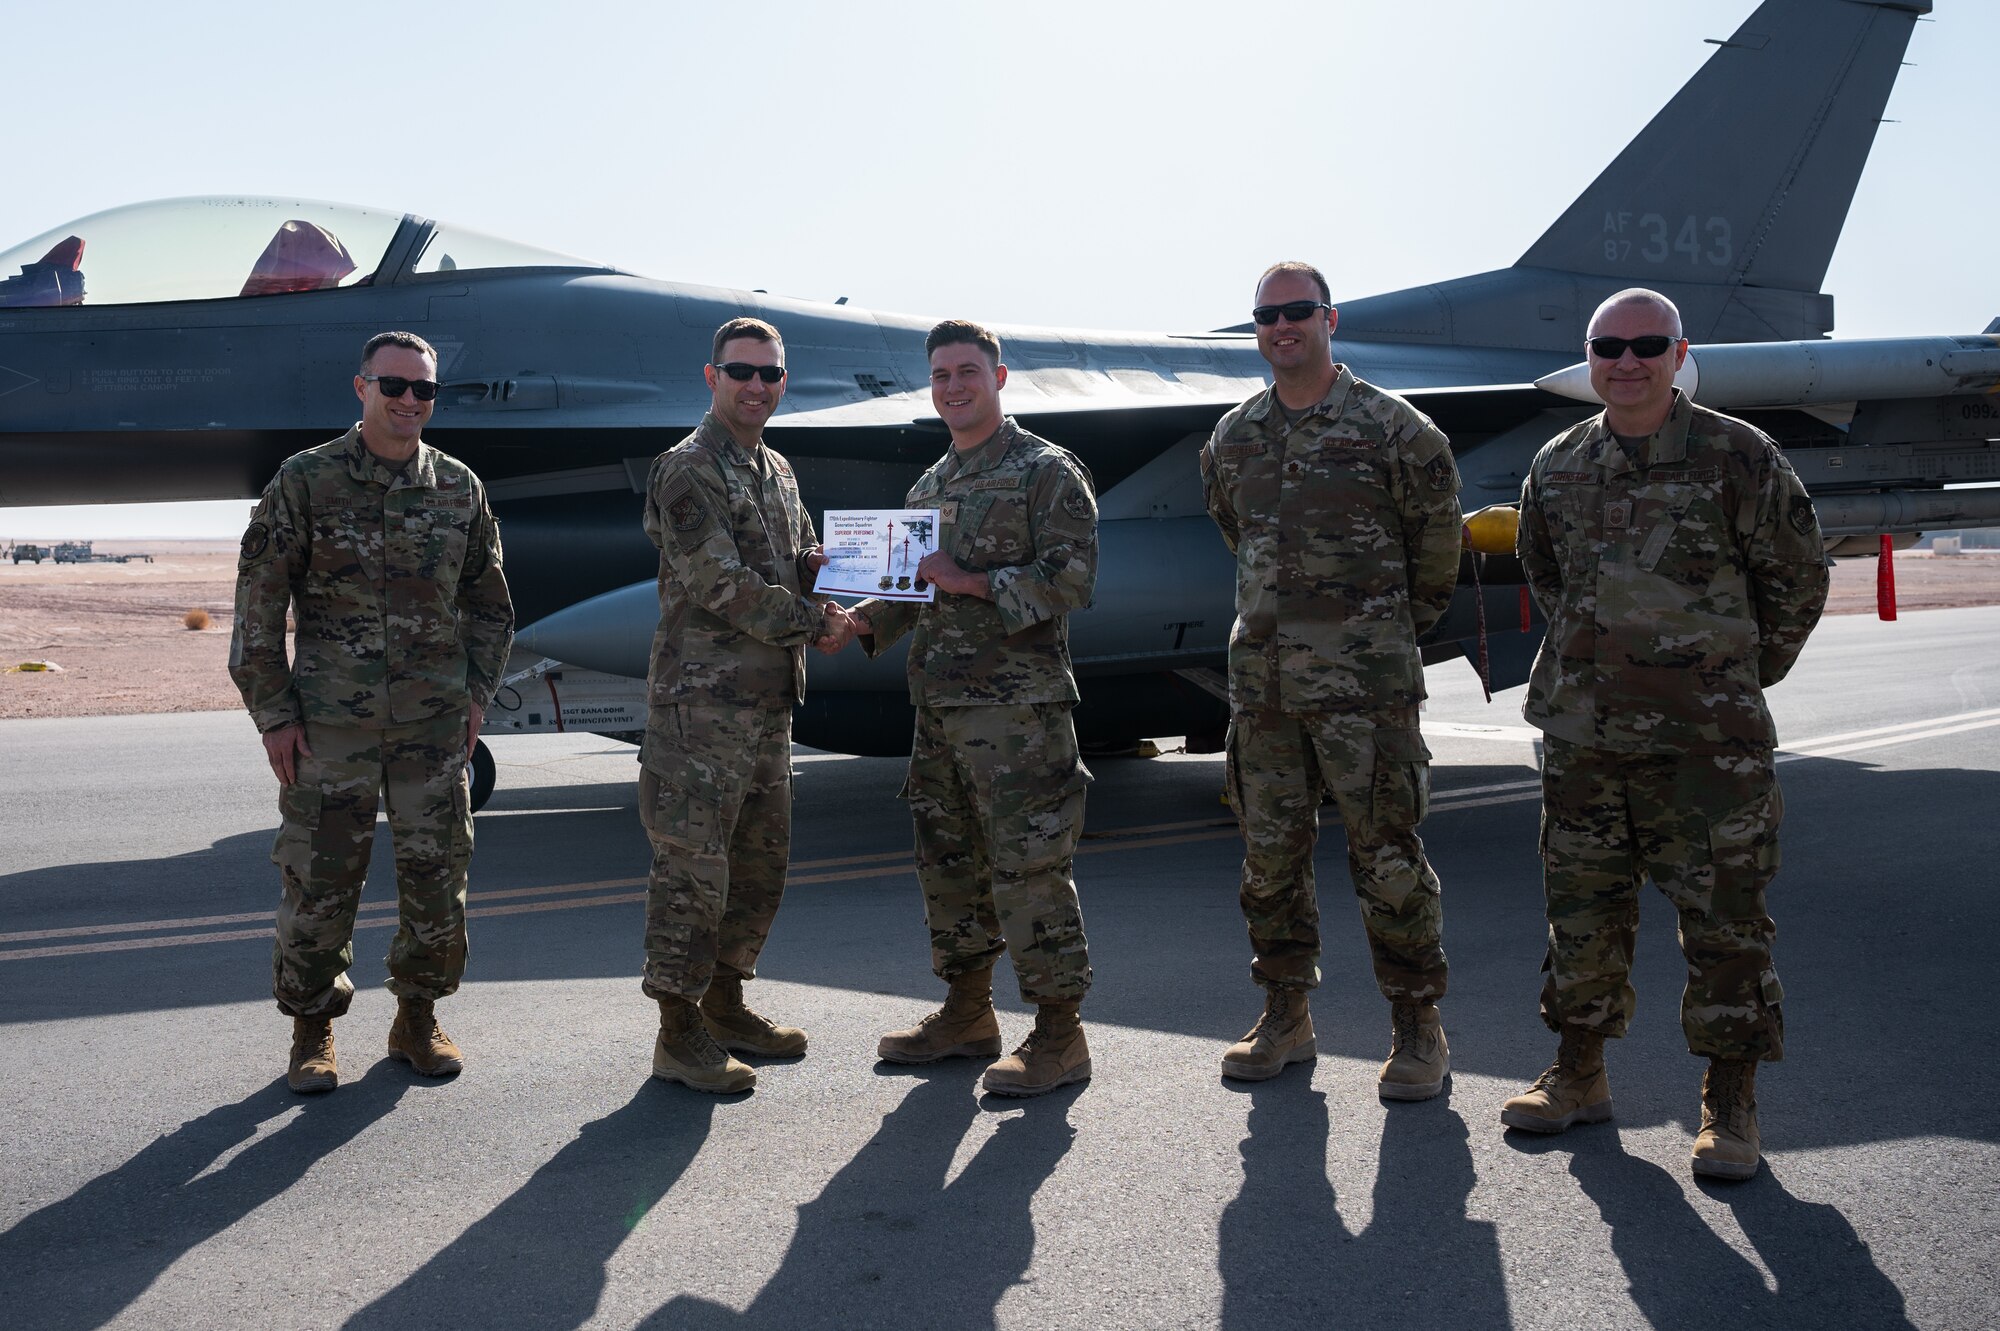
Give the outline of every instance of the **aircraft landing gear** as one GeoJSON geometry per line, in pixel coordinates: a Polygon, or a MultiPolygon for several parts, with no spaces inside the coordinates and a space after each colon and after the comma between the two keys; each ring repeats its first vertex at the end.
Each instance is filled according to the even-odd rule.
{"type": "Polygon", "coordinates": [[[473,813],[480,811],[490,798],[495,787],[497,774],[495,761],[484,739],[476,742],[467,766],[469,785],[469,802],[473,813]]]}

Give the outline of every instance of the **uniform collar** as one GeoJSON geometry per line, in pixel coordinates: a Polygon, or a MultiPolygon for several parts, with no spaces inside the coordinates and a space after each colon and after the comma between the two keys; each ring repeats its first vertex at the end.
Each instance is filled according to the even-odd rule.
{"type": "MultiPolygon", "coordinates": [[[[732,465],[749,469],[757,469],[757,460],[714,416],[713,412],[707,412],[696,430],[696,438],[732,465]]],[[[766,451],[760,437],[756,452],[760,455],[766,451]]]]}
{"type": "Polygon", "coordinates": [[[406,465],[400,468],[381,460],[367,450],[362,434],[361,424],[357,421],[344,438],[346,460],[349,473],[358,483],[376,483],[390,490],[402,488],[436,488],[436,450],[419,440],[416,452],[406,465]]]}
{"type": "MultiPolygon", "coordinates": [[[[1343,410],[1356,381],[1351,369],[1343,363],[1335,363],[1335,377],[1327,393],[1320,401],[1308,408],[1301,420],[1313,415],[1338,415],[1343,410]]],[[[1252,398],[1245,412],[1246,418],[1261,423],[1266,422],[1273,412],[1282,412],[1282,404],[1278,401],[1274,383],[1252,398]]]]}
{"type": "Polygon", "coordinates": [[[955,448],[949,454],[957,464],[950,474],[955,477],[983,473],[998,465],[1011,448],[1020,431],[1014,418],[1006,415],[993,434],[972,449],[960,451],[955,448]]]}
{"type": "Polygon", "coordinates": [[[1632,458],[1625,457],[1624,448],[1608,425],[1605,414],[1601,412],[1592,420],[1584,441],[1591,456],[1603,458],[1609,464],[1616,457],[1624,460],[1624,466],[1609,468],[1615,470],[1685,463],[1688,453],[1688,437],[1694,407],[1682,390],[1675,388],[1669,414],[1659,429],[1649,436],[1642,450],[1643,456],[1632,458]]]}

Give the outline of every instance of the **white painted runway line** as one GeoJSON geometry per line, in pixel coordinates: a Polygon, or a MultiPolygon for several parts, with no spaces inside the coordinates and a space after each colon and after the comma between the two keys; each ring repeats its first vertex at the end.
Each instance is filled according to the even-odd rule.
{"type": "MultiPolygon", "coordinates": [[[[110,923],[0,933],[0,945],[28,943],[40,946],[0,947],[0,962],[269,938],[275,912],[247,913],[110,923]],[[70,939],[97,939],[89,942],[56,942],[70,939]]],[[[629,904],[643,900],[644,876],[588,882],[480,891],[470,895],[467,916],[473,918],[629,904]]],[[[1991,708],[1817,737],[1782,746],[1777,761],[1837,756],[2000,726],[2000,708],[1991,708]]],[[[1234,819],[1225,814],[1213,818],[1085,832],[1079,856],[1239,838],[1234,819]]],[[[787,881],[792,886],[883,878],[915,872],[911,851],[901,850],[797,862],[787,881]]],[[[1539,777],[1434,792],[1430,807],[1432,814],[1540,799],[1539,777]]],[[[1539,738],[1541,732],[1527,728],[1440,723],[1425,727],[1430,733],[1518,742],[1525,736],[1539,738]]],[[[395,901],[363,902],[356,930],[396,925],[395,901]]]]}

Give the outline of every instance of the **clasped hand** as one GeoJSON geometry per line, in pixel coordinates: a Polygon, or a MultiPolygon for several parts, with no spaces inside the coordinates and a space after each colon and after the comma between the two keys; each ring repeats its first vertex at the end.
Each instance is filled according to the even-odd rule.
{"type": "Polygon", "coordinates": [[[816,650],[828,655],[836,654],[857,636],[873,634],[872,626],[864,616],[854,613],[829,600],[824,606],[826,625],[825,630],[813,643],[816,650]]]}

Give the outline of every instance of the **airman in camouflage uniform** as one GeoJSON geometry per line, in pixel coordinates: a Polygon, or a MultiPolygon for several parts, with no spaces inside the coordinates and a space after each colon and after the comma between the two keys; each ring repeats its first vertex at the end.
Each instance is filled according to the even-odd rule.
{"type": "Polygon", "coordinates": [[[1611,1116],[1601,1041],[1625,1034],[1635,997],[1629,983],[1641,877],[1649,875],[1676,907],[1689,976],[1681,1014],[1690,1052],[1710,1059],[1695,1171],[1722,1177],[1748,1177],[1758,1167],[1754,1065],[1783,1056],[1782,988],[1773,965],[1765,891],[1777,869],[1782,799],[1772,764],[1776,733],[1762,691],[1785,677],[1823,609],[1829,583],[1813,504],[1784,455],[1756,428],[1692,404],[1671,382],[1687,350],[1677,310],[1657,293],[1634,289],[1610,298],[1592,320],[1588,364],[1606,411],[1556,437],[1539,452],[1524,483],[1517,551],[1549,627],[1532,672],[1524,715],[1547,734],[1541,843],[1550,931],[1540,1013],[1562,1038],[1557,1061],[1527,1093],[1506,1102],[1503,1123],[1544,1133],[1611,1116]]]}
{"type": "Polygon", "coordinates": [[[1392,1005],[1392,1045],[1377,1084],[1386,1099],[1424,1099],[1440,1092],[1450,1061],[1435,1001],[1447,991],[1440,888],[1416,831],[1427,805],[1429,754],[1419,731],[1418,702],[1426,696],[1417,639],[1441,617],[1455,585],[1460,545],[1459,479],[1447,439],[1422,413],[1330,360],[1330,337],[1337,317],[1317,268],[1288,262],[1267,270],[1257,291],[1257,337],[1277,382],[1223,417],[1200,457],[1207,507],[1237,559],[1237,615],[1228,649],[1232,721],[1226,765],[1229,796],[1246,838],[1240,898],[1253,948],[1252,978],[1268,992],[1264,1016],[1223,1058],[1223,1076],[1256,1081],[1317,1055],[1306,992],[1318,984],[1321,946],[1312,867],[1319,804],[1329,794],[1345,823],[1349,863],[1381,991],[1392,1005]]]}
{"type": "Polygon", "coordinates": [[[951,986],[945,1007],[913,1028],[883,1036],[879,1056],[898,1063],[998,1054],[1001,1038],[990,1000],[992,967],[1004,949],[1012,958],[1023,999],[1038,1006],[1035,1030],[1013,1055],[988,1067],[982,1084],[997,1095],[1035,1095],[1090,1077],[1089,1053],[1077,1011],[1092,978],[1072,866],[1090,775],[1080,757],[1070,713],[1079,696],[1068,657],[1066,616],[1090,604],[1097,568],[1097,514],[1091,476],[1075,456],[1002,417],[997,394],[1007,378],[996,337],[976,324],[947,320],[929,335],[934,403],[952,431],[952,447],[909,491],[905,506],[940,510],[940,547],[921,562],[917,573],[939,589],[934,603],[865,601],[854,609],[872,656],[913,630],[908,676],[918,721],[905,794],[911,802],[934,971],[951,986]]]}
{"type": "Polygon", "coordinates": [[[661,1005],[662,1026],[654,1051],[654,1075],[712,1093],[749,1089],[756,1074],[724,1050],[786,1057],[804,1054],[805,1031],[775,1024],[745,1006],[742,996],[781,902],[791,841],[791,711],[804,695],[803,646],[844,620],[844,611],[806,593],[824,559],[789,463],[762,440],[762,430],[783,394],[783,344],[776,330],[763,321],[737,318],[719,328],[705,373],[713,395],[712,408],[691,436],[655,460],[648,482],[644,526],[659,551],[660,612],[649,675],[649,718],[641,753],[640,814],[651,844],[643,991],[661,1005]]]}
{"type": "Polygon", "coordinates": [[[378,804],[386,803],[394,844],[401,920],[388,954],[389,987],[400,1003],[388,1050],[429,1076],[458,1072],[463,1056],[437,1025],[431,1006],[457,989],[466,960],[465,897],[473,833],[464,766],[506,659],[513,625],[498,530],[479,479],[464,464],[420,441],[435,393],[436,353],[411,333],[389,333],[369,340],[355,384],[365,415],[345,436],[287,459],[266,489],[241,542],[230,667],[281,784],[281,824],[273,854],[284,882],[273,961],[275,998],[295,1024],[289,1083],[297,1092],[332,1090],[338,1079],[331,1025],[351,1004],[352,933],[372,846],[378,804]],[[287,609],[296,613],[295,654],[287,656],[287,609]]]}

